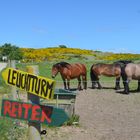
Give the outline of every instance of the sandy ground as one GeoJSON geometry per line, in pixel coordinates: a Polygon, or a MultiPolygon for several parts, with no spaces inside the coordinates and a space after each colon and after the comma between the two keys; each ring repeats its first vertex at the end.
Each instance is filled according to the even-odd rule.
{"type": "Polygon", "coordinates": [[[44,140],[139,140],[140,138],[140,93],[135,92],[128,95],[126,95],[118,93],[113,89],[104,89],[100,90],[96,89],[91,89],[89,88],[85,91],[79,91],[77,95],[75,107],[76,107],[76,114],[80,115],[80,126],[64,126],[59,128],[53,129],[49,129],[48,131],[48,135],[43,137],[44,140]]]}

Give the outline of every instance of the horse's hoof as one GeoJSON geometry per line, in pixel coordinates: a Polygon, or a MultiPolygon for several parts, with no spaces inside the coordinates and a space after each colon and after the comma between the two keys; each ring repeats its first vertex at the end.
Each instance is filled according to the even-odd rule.
{"type": "Polygon", "coordinates": [[[122,88],[118,87],[115,87],[115,90],[120,90],[122,88]]]}
{"type": "Polygon", "coordinates": [[[129,92],[128,91],[124,91],[124,94],[129,94],[129,92]]]}
{"type": "Polygon", "coordinates": [[[96,87],[91,87],[92,89],[96,89],[96,87]]]}
{"type": "Polygon", "coordinates": [[[82,88],[86,90],[87,88],[87,87],[86,85],[85,87],[82,88]]]}
{"type": "Polygon", "coordinates": [[[140,89],[138,87],[137,92],[140,92],[140,89]]]}
{"type": "Polygon", "coordinates": [[[77,90],[79,90],[80,91],[84,89],[81,88],[77,90]]]}
{"type": "Polygon", "coordinates": [[[98,89],[102,89],[102,87],[98,87],[98,89]]]}

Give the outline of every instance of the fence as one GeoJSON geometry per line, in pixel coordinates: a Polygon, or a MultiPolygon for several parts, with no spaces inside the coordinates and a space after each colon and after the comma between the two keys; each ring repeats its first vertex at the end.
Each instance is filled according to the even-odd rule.
{"type": "Polygon", "coordinates": [[[54,97],[53,100],[46,100],[42,99],[41,102],[43,104],[58,107],[56,108],[61,108],[65,110],[69,116],[70,117],[75,113],[75,109],[76,93],[74,92],[62,89],[55,89],[54,97]]]}

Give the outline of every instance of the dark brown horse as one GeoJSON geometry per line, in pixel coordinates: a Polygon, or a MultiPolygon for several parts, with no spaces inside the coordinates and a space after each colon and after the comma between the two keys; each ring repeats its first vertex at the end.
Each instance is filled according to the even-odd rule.
{"type": "Polygon", "coordinates": [[[60,72],[62,79],[64,83],[64,89],[68,89],[69,91],[70,87],[70,80],[73,79],[77,78],[78,80],[78,88],[79,90],[83,89],[81,87],[81,77],[82,77],[84,89],[88,88],[87,87],[87,73],[85,65],[80,63],[70,64],[66,62],[59,62],[61,63],[57,63],[53,65],[52,70],[52,78],[56,78],[55,77],[58,73],[59,72],[60,72]]]}
{"type": "Polygon", "coordinates": [[[115,89],[117,90],[120,89],[120,83],[121,71],[124,66],[129,63],[134,63],[130,60],[121,60],[117,61],[112,64],[96,64],[91,66],[90,75],[92,83],[92,88],[95,88],[96,83],[98,84],[98,88],[100,89],[102,88],[99,82],[99,76],[102,75],[112,77],[116,77],[115,89]]]}
{"type": "Polygon", "coordinates": [[[102,75],[110,77],[116,77],[116,82],[115,89],[119,89],[120,87],[119,83],[121,74],[121,68],[119,64],[93,64],[91,67],[90,71],[90,75],[92,83],[92,88],[95,88],[95,85],[98,84],[98,88],[101,89],[102,87],[99,81],[99,76],[102,75]]]}

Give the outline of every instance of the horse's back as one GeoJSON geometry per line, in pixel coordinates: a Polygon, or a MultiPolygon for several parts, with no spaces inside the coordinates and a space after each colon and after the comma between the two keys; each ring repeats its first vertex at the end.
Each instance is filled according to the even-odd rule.
{"type": "Polygon", "coordinates": [[[95,64],[93,65],[92,66],[92,70],[98,75],[103,75],[112,77],[113,76],[120,76],[121,70],[119,65],[117,64],[95,64]]]}
{"type": "Polygon", "coordinates": [[[73,63],[73,68],[78,70],[80,74],[86,74],[86,66],[84,64],[80,63],[75,63],[74,65],[73,63]]]}
{"type": "Polygon", "coordinates": [[[72,64],[65,69],[67,71],[66,74],[68,76],[72,79],[80,77],[81,75],[85,76],[84,75],[86,76],[87,72],[86,70],[86,66],[84,64],[80,63],[75,63],[73,64],[72,64]]]}

